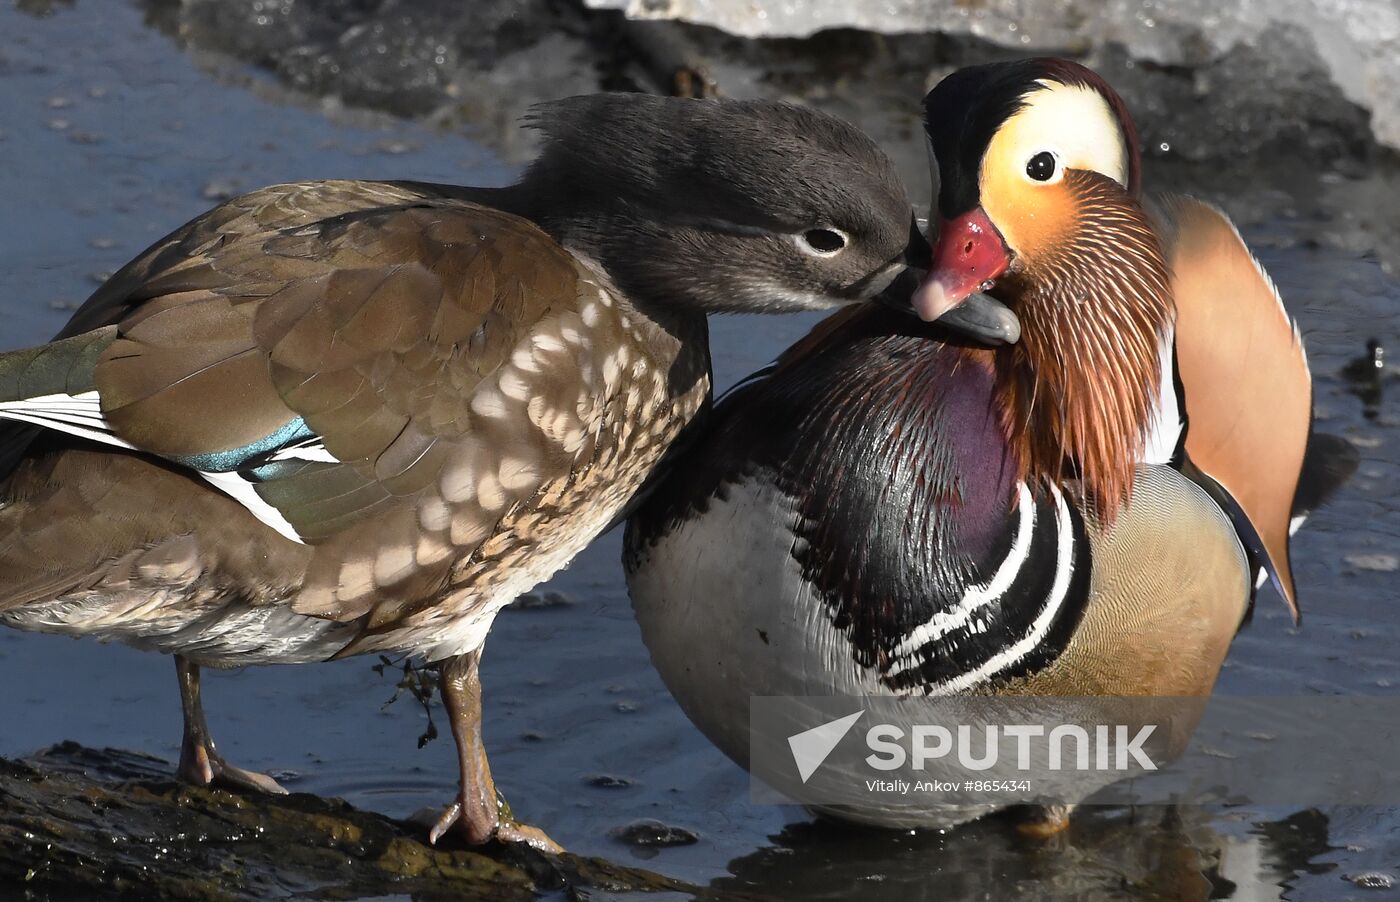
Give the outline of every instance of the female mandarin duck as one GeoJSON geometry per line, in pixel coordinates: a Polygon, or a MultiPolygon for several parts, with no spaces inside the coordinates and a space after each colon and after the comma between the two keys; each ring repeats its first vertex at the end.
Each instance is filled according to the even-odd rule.
{"type": "Polygon", "coordinates": [[[199,667],[311,662],[366,652],[406,652],[444,663],[441,682],[461,760],[462,793],[433,831],[434,840],[459,819],[471,841],[522,840],[549,847],[545,835],[501,816],[481,739],[478,658],[493,617],[507,602],[555,572],[620,516],[644,477],[709,396],[706,312],[721,310],[785,311],[831,307],[872,297],[904,269],[906,252],[929,257],[890,161],[862,134],[836,119],[791,105],[602,95],[544,104],[533,112],[545,148],[518,185],[496,190],[394,182],[322,182],[274,186],[231,201],[174,232],[109,279],[51,345],[0,356],[0,418],[14,421],[0,443],[0,621],[15,628],[108,638],[176,655],[185,720],[181,776],[278,791],[271,779],[230,766],[217,754],[200,706],[199,667]]]}
{"type": "MultiPolygon", "coordinates": [[[[1287,544],[1311,421],[1311,385],[1303,348],[1272,284],[1220,211],[1183,197],[1142,202],[1135,130],[1120,98],[1097,74],[1069,61],[1037,59],[963,69],[941,82],[925,100],[939,188],[934,266],[911,300],[923,319],[933,321],[980,289],[1004,303],[1020,321],[1020,341],[993,349],[970,346],[888,309],[870,306],[835,316],[716,406],[710,429],[630,521],[626,554],[630,591],[653,661],[693,722],[733,758],[748,761],[750,697],[780,695],[1206,695],[1250,603],[1256,569],[1269,572],[1291,607],[1295,602],[1287,544]]],[[[879,806],[838,815],[890,826],[946,826],[987,811],[879,806]]]]}

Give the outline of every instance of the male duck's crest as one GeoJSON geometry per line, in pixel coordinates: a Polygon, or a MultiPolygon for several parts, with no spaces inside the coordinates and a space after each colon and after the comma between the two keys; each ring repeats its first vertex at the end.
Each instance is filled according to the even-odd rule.
{"type": "Polygon", "coordinates": [[[1297,614],[1287,549],[1289,514],[1309,429],[1312,391],[1300,342],[1270,283],[1223,214],[1184,198],[1143,201],[1136,130],[1121,98],[1094,72],[1064,60],[1034,59],[963,69],[941,82],[925,99],[926,125],[940,178],[934,266],[912,301],[924,319],[936,319],[981,288],[1006,303],[1022,321],[1021,343],[997,351],[995,369],[1007,416],[1005,427],[1024,476],[1055,481],[1076,479],[1102,517],[1110,522],[1132,492],[1135,465],[1179,460],[1181,451],[1221,489],[1251,549],[1297,614]],[[1239,404],[1240,398],[1279,396],[1278,405],[1239,404]],[[1219,302],[1221,286],[1244,286],[1229,303],[1219,302]]]}

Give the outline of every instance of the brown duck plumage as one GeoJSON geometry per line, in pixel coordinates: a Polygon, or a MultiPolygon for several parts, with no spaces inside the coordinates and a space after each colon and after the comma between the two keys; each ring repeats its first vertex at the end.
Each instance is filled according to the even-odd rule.
{"type": "Polygon", "coordinates": [[[617,519],[655,464],[709,397],[706,311],[781,311],[835,306],[871,297],[926,251],[890,162],[860,133],[836,120],[789,105],[604,95],[543,105],[534,116],[546,146],[519,184],[501,190],[347,180],[276,186],[231,201],[171,234],[100,287],[54,344],[0,356],[0,419],[14,421],[0,437],[0,623],[117,640],[177,654],[187,723],[182,775],[275,790],[270,780],[232,767],[217,756],[199,710],[198,664],[298,663],[375,650],[407,652],[446,662],[442,680],[462,763],[463,793],[432,834],[461,820],[473,842],[496,836],[550,845],[544,835],[500,817],[479,736],[478,654],[497,610],[553,573],[617,519]]]}
{"type": "MultiPolygon", "coordinates": [[[[497,604],[548,576],[609,523],[709,392],[702,319],[689,323],[694,334],[672,334],[632,308],[604,279],[525,220],[480,205],[388,184],[319,183],[273,187],[235,201],[231,228],[220,215],[193,223],[174,241],[118,274],[77,320],[120,319],[46,354],[38,363],[52,369],[65,350],[74,351],[71,368],[87,367],[114,437],[150,455],[200,468],[220,450],[248,448],[300,418],[332,459],[270,463],[266,480],[249,486],[268,505],[289,548],[237,603],[289,606],[292,611],[350,625],[326,645],[323,627],[302,653],[282,647],[248,655],[249,662],[313,660],[358,651],[412,651],[437,660],[478,646],[497,604]]],[[[206,617],[231,601],[225,593],[209,592],[201,559],[217,557],[228,533],[196,529],[183,594],[164,573],[156,583],[133,580],[126,590],[149,601],[161,589],[171,609],[159,619],[206,617]]],[[[92,565],[31,535],[0,548],[0,566],[17,577],[29,566],[66,567],[74,585],[94,580],[92,565]]],[[[215,647],[182,651],[194,662],[240,663],[215,647]]],[[[4,608],[43,598],[17,578],[4,608]]],[[[14,492],[28,495],[30,466],[11,480],[14,492]]],[[[43,516],[60,523],[66,512],[49,506],[43,516]]],[[[184,494],[209,490],[189,480],[184,494]]],[[[250,534],[264,533],[244,512],[250,534]]],[[[46,586],[63,580],[46,571],[46,586]]]]}

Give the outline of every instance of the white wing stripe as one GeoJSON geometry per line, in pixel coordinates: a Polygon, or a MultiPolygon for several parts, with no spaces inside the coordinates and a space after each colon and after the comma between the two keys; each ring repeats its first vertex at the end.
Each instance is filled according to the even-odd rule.
{"type": "Polygon", "coordinates": [[[129,450],[136,450],[133,446],[114,435],[102,415],[97,391],[91,391],[74,396],[64,395],[50,395],[9,402],[0,402],[0,419],[21,422],[75,435],[93,441],[129,450]]]}
{"type": "Polygon", "coordinates": [[[197,471],[208,482],[244,507],[260,521],[290,540],[299,544],[307,544],[280,511],[265,501],[257,494],[254,485],[236,473],[212,473],[197,471]]]}
{"type": "MultiPolygon", "coordinates": [[[[35,425],[126,450],[141,450],[114,435],[102,415],[98,393],[92,390],[75,396],[51,395],[0,403],[0,419],[35,425]]],[[[195,470],[203,479],[250,511],[258,520],[292,541],[302,544],[306,543],[280,512],[261,498],[253,485],[237,473],[212,473],[195,470]]],[[[295,458],[307,460],[337,462],[318,442],[306,447],[285,449],[272,457],[273,461],[295,458]]]]}
{"type": "Polygon", "coordinates": [[[279,462],[293,459],[314,462],[340,463],[339,459],[333,456],[318,439],[300,444],[286,447],[275,452],[268,458],[268,462],[279,462]]]}

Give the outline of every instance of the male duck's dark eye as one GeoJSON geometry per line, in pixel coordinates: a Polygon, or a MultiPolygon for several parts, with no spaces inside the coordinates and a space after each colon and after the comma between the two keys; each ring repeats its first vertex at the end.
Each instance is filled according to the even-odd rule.
{"type": "Polygon", "coordinates": [[[1043,151],[1034,155],[1028,162],[1026,168],[1027,175],[1032,179],[1038,181],[1047,181],[1053,177],[1056,169],[1056,161],[1054,155],[1048,151],[1043,151]]]}
{"type": "Polygon", "coordinates": [[[818,253],[825,254],[835,253],[845,247],[846,239],[844,235],[834,230],[826,229],[813,229],[803,233],[802,240],[810,249],[818,253]]]}

